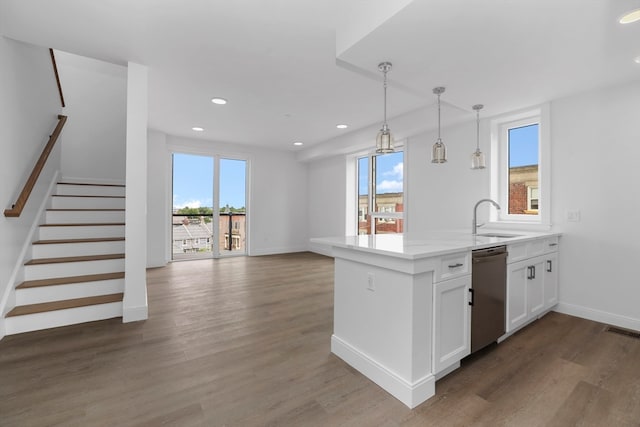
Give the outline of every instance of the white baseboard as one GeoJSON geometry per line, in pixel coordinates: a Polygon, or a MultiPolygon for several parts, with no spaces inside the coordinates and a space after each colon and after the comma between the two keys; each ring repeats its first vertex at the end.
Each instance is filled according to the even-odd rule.
{"type": "Polygon", "coordinates": [[[640,319],[633,318],[612,313],[602,311],[581,306],[561,302],[555,307],[554,311],[598,322],[633,330],[640,331],[640,319]]]}
{"type": "Polygon", "coordinates": [[[266,248],[255,250],[249,250],[249,256],[254,256],[271,255],[301,252],[305,252],[309,249],[305,246],[296,246],[292,247],[278,247],[266,248]]]}
{"type": "Polygon", "coordinates": [[[123,307],[123,323],[127,323],[131,322],[140,321],[148,319],[148,305],[133,307],[123,307]]]}
{"type": "Polygon", "coordinates": [[[315,253],[329,257],[333,257],[333,255],[332,248],[329,246],[321,244],[317,244],[312,242],[309,245],[308,250],[315,253]]]}
{"type": "Polygon", "coordinates": [[[413,383],[410,383],[397,375],[334,335],[331,336],[331,350],[332,352],[403,403],[411,409],[435,395],[435,377],[430,374],[413,383]]]}

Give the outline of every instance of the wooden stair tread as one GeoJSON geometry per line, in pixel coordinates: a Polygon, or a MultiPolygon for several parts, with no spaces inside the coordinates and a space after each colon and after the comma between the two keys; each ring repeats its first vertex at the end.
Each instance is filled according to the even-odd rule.
{"type": "Polygon", "coordinates": [[[126,239],[123,237],[101,237],[99,238],[88,238],[66,239],[39,240],[32,243],[34,245],[52,244],[81,243],[107,242],[114,241],[123,241],[126,239]]]}
{"type": "Polygon", "coordinates": [[[25,263],[24,265],[33,265],[52,264],[56,263],[79,262],[88,261],[105,260],[120,259],[125,257],[125,253],[121,253],[117,254],[94,255],[86,256],[63,257],[55,258],[45,258],[33,259],[25,263]]]}
{"type": "Polygon", "coordinates": [[[96,296],[73,299],[26,305],[16,307],[7,313],[5,317],[11,317],[23,315],[47,312],[58,310],[82,307],[123,301],[123,293],[96,296]]]}
{"type": "Polygon", "coordinates": [[[46,209],[46,211],[56,212],[61,211],[125,211],[125,209],[121,208],[49,208],[51,209],[46,209]]]}
{"type": "Polygon", "coordinates": [[[64,195],[53,195],[50,197],[64,197],[85,198],[114,198],[123,199],[126,197],[125,196],[105,195],[66,195],[62,194],[64,195]]]}
{"type": "Polygon", "coordinates": [[[115,187],[125,187],[125,185],[121,184],[106,184],[86,183],[65,182],[59,182],[56,184],[61,185],[73,185],[92,186],[96,186],[115,187]]]}
{"type": "Polygon", "coordinates": [[[65,223],[45,224],[41,224],[40,227],[52,227],[75,226],[123,226],[126,224],[122,222],[118,222],[120,223],[68,223],[70,224],[65,223]]]}
{"type": "Polygon", "coordinates": [[[25,289],[39,287],[81,283],[88,282],[108,280],[121,279],[125,277],[125,272],[118,272],[116,273],[110,273],[87,275],[56,278],[41,279],[37,280],[26,281],[17,286],[16,289],[25,289]]]}

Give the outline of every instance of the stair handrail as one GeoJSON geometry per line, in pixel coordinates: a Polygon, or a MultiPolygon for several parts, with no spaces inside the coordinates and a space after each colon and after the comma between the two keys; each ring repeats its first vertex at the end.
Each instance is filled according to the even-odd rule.
{"type": "Polygon", "coordinates": [[[60,134],[67,120],[67,116],[63,115],[58,115],[58,122],[56,126],[33,169],[22,190],[16,201],[12,206],[11,209],[4,209],[4,217],[19,217],[22,212],[35,185],[38,179],[40,174],[44,168],[46,162],[57,141],[60,134]]]}
{"type": "Polygon", "coordinates": [[[53,68],[54,73],[57,86],[61,103],[61,105],[64,109],[65,105],[65,102],[62,88],[59,76],[54,50],[51,47],[49,50],[53,68]]]}

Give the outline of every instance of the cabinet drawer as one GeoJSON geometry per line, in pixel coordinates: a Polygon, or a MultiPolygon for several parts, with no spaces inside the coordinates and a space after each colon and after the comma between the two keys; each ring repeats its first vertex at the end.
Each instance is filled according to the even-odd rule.
{"type": "Polygon", "coordinates": [[[559,247],[559,238],[558,236],[554,236],[546,239],[545,240],[545,253],[557,252],[559,247]]]}
{"type": "Polygon", "coordinates": [[[465,275],[470,274],[470,252],[466,252],[442,257],[437,264],[435,282],[438,282],[465,275]]]}
{"type": "Polygon", "coordinates": [[[520,243],[518,244],[511,244],[507,246],[508,258],[507,262],[510,263],[516,262],[528,258],[527,251],[528,243],[520,243]]]}

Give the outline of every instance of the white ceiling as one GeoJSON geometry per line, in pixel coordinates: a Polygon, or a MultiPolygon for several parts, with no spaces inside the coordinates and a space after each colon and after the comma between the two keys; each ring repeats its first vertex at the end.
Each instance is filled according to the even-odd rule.
{"type": "Polygon", "coordinates": [[[640,66],[632,60],[640,54],[640,22],[622,26],[616,20],[623,12],[640,6],[640,0],[395,0],[391,2],[383,0],[103,0],[95,3],[84,0],[0,0],[0,32],[15,39],[120,64],[130,61],[149,66],[149,126],[173,135],[294,150],[292,142],[303,141],[305,150],[345,139],[345,133],[361,139],[370,132],[372,142],[382,119],[382,85],[377,66],[380,61],[391,61],[388,111],[390,128],[399,137],[434,128],[436,121],[432,87],[445,85],[443,123],[475,118],[470,105],[485,103],[484,116],[507,112],[585,90],[640,79],[640,66]],[[229,99],[227,106],[213,105],[209,100],[216,95],[229,99]],[[349,123],[347,131],[334,128],[337,123],[349,123]],[[397,129],[407,123],[406,117],[413,117],[413,126],[397,129]],[[194,133],[192,126],[204,127],[206,132],[194,133]]]}

